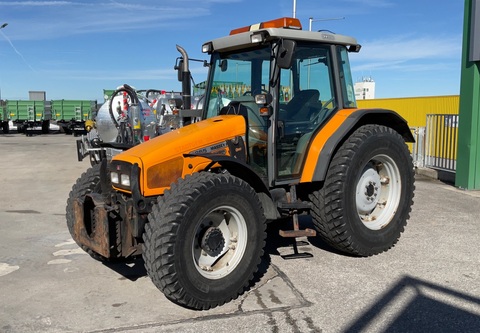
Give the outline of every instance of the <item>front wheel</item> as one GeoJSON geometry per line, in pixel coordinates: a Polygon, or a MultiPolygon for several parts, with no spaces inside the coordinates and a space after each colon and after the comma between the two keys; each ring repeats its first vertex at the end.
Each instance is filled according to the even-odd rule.
{"type": "Polygon", "coordinates": [[[391,128],[377,125],[367,125],[359,128],[346,140],[336,153],[330,165],[323,188],[311,194],[313,221],[321,237],[338,250],[358,256],[368,256],[380,253],[389,249],[397,242],[408,220],[414,196],[414,171],[411,157],[403,138],[391,128]]]}
{"type": "Polygon", "coordinates": [[[181,179],[160,197],[148,217],[149,221],[145,229],[143,255],[147,271],[153,282],[170,300],[185,307],[195,309],[208,309],[225,303],[241,294],[251,281],[260,263],[266,238],[265,219],[261,205],[256,193],[249,185],[240,179],[227,174],[216,174],[201,172],[181,179]]]}

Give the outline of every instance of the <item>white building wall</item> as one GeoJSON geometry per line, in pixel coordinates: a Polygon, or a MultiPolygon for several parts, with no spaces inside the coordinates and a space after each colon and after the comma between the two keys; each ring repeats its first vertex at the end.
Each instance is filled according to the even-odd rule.
{"type": "Polygon", "coordinates": [[[354,86],[355,93],[355,97],[357,100],[370,99],[374,99],[375,97],[375,82],[371,79],[366,80],[364,79],[363,81],[355,83],[354,86]]]}

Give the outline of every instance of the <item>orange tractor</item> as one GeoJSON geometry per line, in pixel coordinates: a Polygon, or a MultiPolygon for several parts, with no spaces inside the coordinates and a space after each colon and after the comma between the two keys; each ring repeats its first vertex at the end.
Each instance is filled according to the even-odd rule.
{"type": "MultiPolygon", "coordinates": [[[[371,256],[387,250],[397,242],[409,218],[414,194],[414,168],[406,142],[414,141],[406,121],[389,109],[357,109],[349,62],[348,53],[360,51],[360,46],[354,38],[326,32],[303,31],[296,18],[282,18],[232,30],[230,35],[204,43],[203,51],[211,56],[201,119],[133,147],[87,170],[74,185],[67,202],[67,223],[74,240],[94,258],[101,260],[121,259],[141,254],[153,283],[173,302],[192,309],[209,309],[238,297],[249,285],[260,264],[267,238],[266,223],[289,217],[292,221],[292,230],[281,230],[279,235],[294,238],[319,236],[338,250],[356,256],[371,256]],[[316,230],[299,228],[298,214],[310,215],[316,230]]],[[[189,94],[190,77],[183,58],[178,67],[187,99],[189,94]]],[[[192,115],[189,109],[183,112],[192,115]]]]}

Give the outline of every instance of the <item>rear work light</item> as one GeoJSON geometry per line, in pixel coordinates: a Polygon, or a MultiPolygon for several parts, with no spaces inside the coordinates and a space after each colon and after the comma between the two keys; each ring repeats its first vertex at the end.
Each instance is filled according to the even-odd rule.
{"type": "Polygon", "coordinates": [[[302,26],[298,18],[294,18],[285,17],[281,18],[268,21],[259,23],[231,30],[230,35],[233,35],[245,32],[252,31],[269,28],[282,28],[291,29],[302,30],[302,26]]]}

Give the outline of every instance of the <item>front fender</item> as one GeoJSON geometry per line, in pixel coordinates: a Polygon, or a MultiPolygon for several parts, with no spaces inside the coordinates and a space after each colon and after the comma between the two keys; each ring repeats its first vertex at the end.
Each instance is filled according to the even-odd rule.
{"type": "Polygon", "coordinates": [[[254,188],[256,192],[264,192],[269,193],[268,188],[266,184],[266,176],[264,180],[247,164],[242,160],[234,157],[223,155],[197,154],[189,154],[184,157],[202,157],[211,160],[211,164],[210,162],[205,169],[207,170],[215,165],[220,165],[223,169],[227,170],[231,174],[242,179],[248,183],[254,188]]]}

